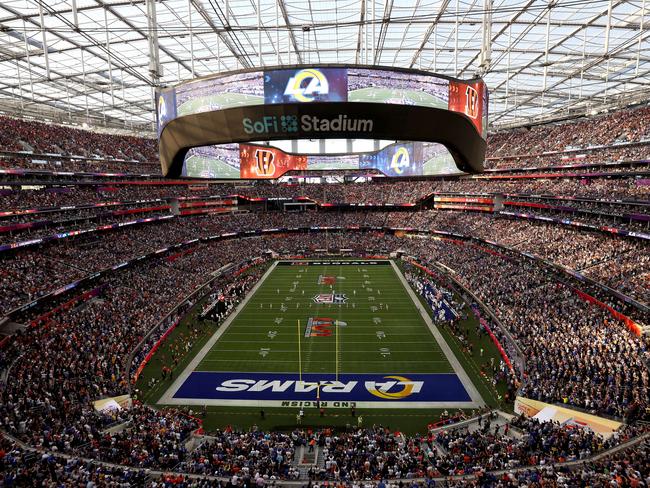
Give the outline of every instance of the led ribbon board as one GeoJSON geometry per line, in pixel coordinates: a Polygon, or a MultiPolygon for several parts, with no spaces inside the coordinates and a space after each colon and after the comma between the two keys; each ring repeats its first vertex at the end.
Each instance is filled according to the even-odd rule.
{"type": "MultiPolygon", "coordinates": [[[[436,144],[447,151],[447,156],[458,169],[468,172],[482,172],[486,147],[485,136],[487,125],[487,89],[481,79],[464,81],[413,70],[332,65],[322,65],[236,72],[192,81],[162,91],[157,95],[159,144],[163,174],[170,177],[191,176],[183,166],[189,156],[207,156],[206,148],[214,147],[222,169],[205,177],[251,178],[251,161],[241,159],[241,148],[235,144],[267,141],[347,139],[409,141],[385,154],[373,151],[346,159],[346,168],[373,168],[392,176],[405,176],[435,174],[428,169],[427,151],[420,148],[421,143],[436,144]]],[[[282,171],[276,168],[273,155],[263,154],[252,164],[261,169],[259,177],[276,178],[290,169],[339,169],[338,165],[329,168],[322,158],[297,154],[290,155],[299,160],[282,171]]]]}

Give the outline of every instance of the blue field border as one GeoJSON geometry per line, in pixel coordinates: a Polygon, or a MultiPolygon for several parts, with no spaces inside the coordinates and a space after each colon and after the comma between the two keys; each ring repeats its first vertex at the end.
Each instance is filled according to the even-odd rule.
{"type": "Polygon", "coordinates": [[[406,402],[445,403],[470,402],[471,398],[457,375],[453,373],[412,374],[406,375],[358,374],[340,374],[337,382],[334,374],[303,374],[301,382],[297,373],[258,373],[193,371],[173,395],[175,399],[246,401],[314,401],[319,389],[321,401],[382,402],[398,403],[406,402]]]}

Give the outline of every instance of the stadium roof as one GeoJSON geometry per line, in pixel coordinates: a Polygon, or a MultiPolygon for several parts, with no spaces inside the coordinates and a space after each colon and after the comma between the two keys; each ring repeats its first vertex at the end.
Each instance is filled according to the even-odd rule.
{"type": "Polygon", "coordinates": [[[357,63],[419,68],[462,78],[483,74],[491,93],[490,118],[493,128],[525,124],[541,120],[591,112],[650,99],[650,0],[561,0],[555,1],[507,0],[158,0],[0,0],[0,111],[123,128],[153,131],[153,88],[221,71],[261,66],[303,63],[357,63]]]}

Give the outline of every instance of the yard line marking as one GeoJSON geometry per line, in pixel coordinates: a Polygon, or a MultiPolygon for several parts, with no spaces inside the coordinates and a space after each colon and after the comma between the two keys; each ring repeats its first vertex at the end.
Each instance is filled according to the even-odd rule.
{"type": "Polygon", "coordinates": [[[226,319],[224,322],[207,341],[198,353],[187,365],[172,384],[158,400],[158,404],[169,404],[172,400],[173,396],[201,362],[208,354],[220,337],[226,332],[230,325],[238,315],[246,306],[255,293],[263,284],[277,266],[277,261],[272,264],[235,309],[226,319]]]}
{"type": "Polygon", "coordinates": [[[426,324],[430,330],[449,363],[458,376],[465,389],[473,402],[479,406],[484,406],[485,402],[473,383],[437,327],[432,321],[428,313],[414,292],[397,266],[394,261],[390,261],[391,265],[395,273],[398,277],[426,324]]]}
{"type": "MultiPolygon", "coordinates": [[[[253,349],[251,348],[247,349],[231,348],[219,348],[217,347],[211,351],[217,353],[231,352],[250,353],[255,352],[257,348],[253,349]]],[[[428,347],[422,350],[415,350],[412,348],[405,349],[403,350],[389,349],[390,352],[394,354],[400,353],[405,354],[419,353],[422,354],[429,353],[430,349],[428,347]]],[[[377,349],[356,349],[352,352],[348,352],[348,354],[365,353],[371,354],[377,352],[377,349]]],[[[312,351],[312,354],[325,354],[332,355],[332,350],[327,350],[321,349],[312,351]]],[[[274,349],[275,352],[295,352],[297,349],[274,349]]],[[[383,344],[393,346],[394,343],[386,342],[383,344]]],[[[382,347],[380,350],[388,349],[387,347],[382,347]]]]}

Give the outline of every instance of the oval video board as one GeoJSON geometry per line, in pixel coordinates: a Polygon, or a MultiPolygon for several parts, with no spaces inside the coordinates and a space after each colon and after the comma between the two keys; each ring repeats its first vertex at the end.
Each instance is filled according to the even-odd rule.
{"type": "MultiPolygon", "coordinates": [[[[157,99],[161,162],[165,176],[180,176],[183,172],[183,164],[190,149],[209,145],[296,139],[362,139],[433,142],[445,145],[459,170],[470,172],[482,171],[486,142],[488,94],[484,82],[478,79],[464,81],[414,70],[358,66],[320,65],[234,72],[195,80],[161,91],[157,99]]],[[[236,178],[236,171],[229,171],[225,178],[236,178]]],[[[247,177],[240,171],[240,178],[247,177]]]]}

